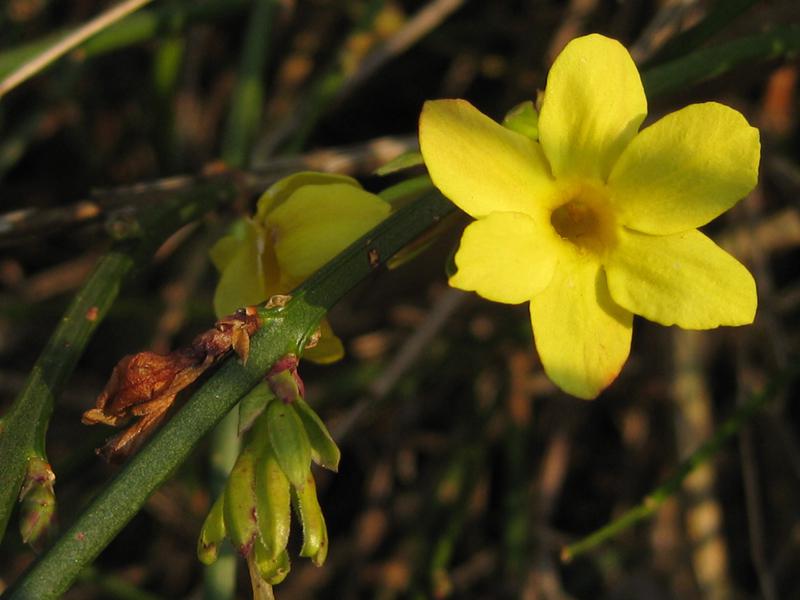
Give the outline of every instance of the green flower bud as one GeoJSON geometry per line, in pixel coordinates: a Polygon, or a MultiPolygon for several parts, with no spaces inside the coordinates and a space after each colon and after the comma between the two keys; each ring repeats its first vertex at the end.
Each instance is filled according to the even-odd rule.
{"type": "Polygon", "coordinates": [[[285,549],[279,553],[276,557],[272,557],[260,539],[256,541],[254,554],[255,564],[260,576],[271,585],[275,585],[283,581],[291,569],[288,553],[285,549]]]}
{"type": "Polygon", "coordinates": [[[202,527],[200,535],[198,539],[197,550],[198,559],[204,564],[209,565],[216,561],[218,554],[219,545],[226,536],[226,528],[224,516],[224,500],[225,494],[223,493],[217,498],[207,516],[202,527]]]}
{"type": "Polygon", "coordinates": [[[250,446],[246,446],[240,454],[232,470],[225,487],[223,513],[228,536],[236,549],[242,556],[246,556],[251,552],[254,541],[258,533],[255,488],[255,454],[250,446]]]}
{"type": "MultiPolygon", "coordinates": [[[[280,401],[275,401],[268,404],[265,413],[269,439],[275,454],[276,459],[282,470],[293,486],[300,488],[304,486],[307,478],[310,474],[311,446],[302,421],[291,405],[287,405],[280,401]]],[[[287,376],[291,378],[291,374],[287,372],[287,376]]]]}
{"type": "Polygon", "coordinates": [[[309,472],[304,486],[300,488],[294,488],[293,500],[303,528],[303,542],[299,556],[310,557],[317,566],[321,566],[326,559],[328,547],[328,540],[326,524],[317,498],[315,481],[309,472]]]}
{"type": "Polygon", "coordinates": [[[293,405],[303,424],[311,446],[311,458],[317,464],[334,472],[338,471],[338,467],[340,459],[340,451],[326,427],[318,415],[303,399],[299,399],[293,405]]]}
{"type": "Polygon", "coordinates": [[[269,559],[274,559],[285,550],[289,537],[291,518],[290,493],[290,483],[277,461],[266,431],[266,419],[262,418],[257,422],[254,442],[257,446],[255,488],[259,531],[264,553],[269,559]]]}

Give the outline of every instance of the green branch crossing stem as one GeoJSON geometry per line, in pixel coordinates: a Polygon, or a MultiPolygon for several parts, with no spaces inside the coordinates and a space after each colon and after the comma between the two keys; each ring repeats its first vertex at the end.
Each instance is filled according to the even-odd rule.
{"type": "Polygon", "coordinates": [[[725,443],[739,431],[744,423],[765,405],[792,380],[796,378],[800,369],[800,359],[794,359],[791,366],[772,380],[762,391],[753,394],[724,422],[716,433],[679,465],[675,473],[663,484],[651,492],[642,503],[627,511],[618,518],[582,539],[563,548],[561,554],[562,561],[567,562],[595,548],[630,527],[654,514],[664,502],[677,492],[688,475],[715,455],[725,443]]]}
{"type": "Polygon", "coordinates": [[[45,438],[55,399],[72,372],[94,331],[104,317],[118,295],[123,281],[137,266],[149,263],[153,253],[166,238],[182,226],[192,222],[216,207],[231,202],[237,191],[233,174],[198,180],[196,186],[173,193],[160,193],[158,201],[143,207],[138,215],[108,224],[109,228],[119,239],[108,253],[101,258],[88,280],[74,298],[32,369],[22,390],[0,424],[0,540],[4,534],[24,476],[29,458],[34,455],[45,456],[45,438]]]}
{"type": "Polygon", "coordinates": [[[455,208],[438,193],[430,193],[396,213],[352,245],[295,291],[290,302],[284,308],[261,311],[264,325],[252,338],[249,358],[244,366],[237,357],[230,357],[187,403],[126,466],[54,545],[7,593],[8,600],[45,600],[59,597],[136,513],[153,491],[170,476],[187,457],[197,442],[260,380],[275,361],[289,352],[297,352],[314,331],[323,315],[347,292],[394,254],[455,208]]]}

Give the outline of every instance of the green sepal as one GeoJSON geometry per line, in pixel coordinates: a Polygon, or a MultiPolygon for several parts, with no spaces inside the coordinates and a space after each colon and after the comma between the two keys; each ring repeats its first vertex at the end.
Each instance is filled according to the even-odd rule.
{"type": "Polygon", "coordinates": [[[321,566],[327,557],[328,545],[327,529],[322,511],[317,498],[315,481],[309,472],[305,485],[302,489],[298,488],[293,489],[293,501],[302,525],[303,535],[303,542],[299,556],[310,557],[316,566],[321,566]]]}
{"type": "Polygon", "coordinates": [[[422,165],[424,160],[420,151],[410,150],[401,154],[378,168],[373,172],[377,175],[384,176],[403,170],[422,165]]]}
{"type": "Polygon", "coordinates": [[[239,417],[238,430],[240,435],[250,429],[255,421],[263,412],[269,402],[275,398],[275,395],[264,380],[258,384],[247,394],[242,399],[239,404],[239,417]]]}
{"type": "Polygon", "coordinates": [[[317,414],[303,399],[294,402],[293,407],[301,419],[311,446],[311,459],[320,466],[335,472],[338,470],[341,453],[325,425],[317,414]]]}
{"type": "Polygon", "coordinates": [[[300,418],[292,407],[280,401],[275,401],[268,404],[265,412],[269,439],[277,461],[286,476],[292,485],[301,489],[305,484],[307,476],[310,475],[311,449],[309,440],[300,418]]]}
{"type": "Polygon", "coordinates": [[[212,506],[202,526],[197,545],[197,555],[199,560],[205,565],[209,565],[216,561],[218,554],[219,545],[225,537],[226,531],[223,506],[224,504],[224,493],[221,493],[212,506]]]}
{"type": "Polygon", "coordinates": [[[255,564],[260,576],[271,585],[276,585],[284,580],[291,568],[288,552],[284,549],[277,557],[272,558],[261,540],[257,538],[254,552],[255,564]]]}
{"type": "Polygon", "coordinates": [[[502,123],[504,127],[521,134],[535,141],[538,141],[539,132],[538,127],[538,122],[539,116],[533,102],[529,100],[518,104],[507,113],[502,123]]]}
{"type": "Polygon", "coordinates": [[[287,546],[291,524],[290,483],[277,461],[266,431],[265,419],[261,418],[257,423],[253,434],[259,438],[254,441],[257,445],[255,491],[259,532],[266,556],[274,560],[287,546]]]}
{"type": "Polygon", "coordinates": [[[223,513],[228,536],[237,551],[243,556],[248,555],[252,549],[254,541],[258,533],[256,513],[255,478],[255,454],[249,444],[241,452],[229,476],[224,493],[223,513]]]}
{"type": "Polygon", "coordinates": [[[394,211],[408,204],[423,194],[435,188],[429,174],[425,174],[412,178],[406,179],[388,187],[379,192],[378,196],[391,205],[394,211]]]}

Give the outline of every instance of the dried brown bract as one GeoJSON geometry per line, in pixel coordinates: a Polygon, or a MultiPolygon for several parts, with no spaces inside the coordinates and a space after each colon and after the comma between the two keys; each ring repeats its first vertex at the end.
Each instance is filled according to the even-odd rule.
{"type": "Polygon", "coordinates": [[[232,349],[245,363],[249,354],[250,338],[260,326],[256,307],[247,307],[216,322],[214,327],[198,335],[188,347],[178,349],[166,355],[144,352],[126,356],[116,365],[106,386],[96,401],[96,407],[83,413],[82,422],[89,425],[101,423],[117,427],[133,417],[140,417],[127,430],[109,440],[97,453],[110,461],[116,462],[129,456],[147,436],[163,419],[179,392],[191,384],[222,357],[232,349]]]}

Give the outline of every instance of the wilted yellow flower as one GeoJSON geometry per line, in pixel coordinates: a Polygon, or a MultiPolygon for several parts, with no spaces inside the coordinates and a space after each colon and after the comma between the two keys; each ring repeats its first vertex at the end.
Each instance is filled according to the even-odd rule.
{"type": "Polygon", "coordinates": [[[759,134],[739,112],[717,103],[694,104],[668,115],[639,132],[648,108],[639,74],[628,52],[618,42],[595,34],[572,40],[552,65],[548,78],[538,122],[538,141],[497,124],[462,99],[426,102],[420,121],[420,148],[435,185],[453,202],[477,220],[465,229],[455,260],[458,269],[449,284],[501,303],[529,302],[535,343],[546,373],[559,387],[578,397],[593,398],[616,378],[629,354],[633,313],[662,324],[698,329],[747,324],[753,321],[757,303],[755,282],[747,269],[697,229],[733,206],[756,185],[760,151],[759,134]]]}
{"type": "MultiPolygon", "coordinates": [[[[215,311],[220,317],[231,313],[240,307],[260,303],[275,295],[288,293],[359,237],[374,227],[390,213],[390,206],[379,197],[362,189],[357,181],[347,176],[310,172],[302,172],[282,179],[269,188],[258,201],[256,215],[238,222],[232,232],[217,242],[211,251],[211,257],[221,275],[213,298],[215,311]]],[[[333,333],[327,321],[321,323],[322,336],[317,346],[306,351],[303,357],[322,364],[338,360],[343,354],[342,342],[333,333]]]]}

